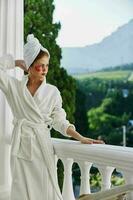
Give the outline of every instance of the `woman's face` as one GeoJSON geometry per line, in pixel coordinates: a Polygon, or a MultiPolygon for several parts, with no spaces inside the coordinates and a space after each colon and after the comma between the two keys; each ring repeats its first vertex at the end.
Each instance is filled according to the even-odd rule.
{"type": "Polygon", "coordinates": [[[49,60],[48,56],[43,56],[43,57],[34,62],[33,64],[29,69],[30,77],[37,78],[35,79],[43,80],[44,78],[44,76],[46,76],[48,72],[49,60]]]}

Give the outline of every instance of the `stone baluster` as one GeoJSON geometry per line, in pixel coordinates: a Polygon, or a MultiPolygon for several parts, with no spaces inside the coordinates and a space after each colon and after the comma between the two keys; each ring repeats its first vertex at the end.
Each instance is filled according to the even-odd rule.
{"type": "Polygon", "coordinates": [[[72,178],[72,169],[73,159],[71,158],[66,158],[68,159],[62,158],[64,159],[61,159],[63,163],[64,167],[64,177],[63,188],[62,192],[63,200],[69,200],[67,199],[71,200],[75,200],[73,189],[72,178]]]}
{"type": "Polygon", "coordinates": [[[79,166],[81,171],[81,180],[80,191],[80,195],[85,194],[91,193],[90,192],[90,180],[89,182],[90,178],[90,171],[92,164],[93,163],[86,162],[88,161],[84,162],[78,161],[79,166]]]}
{"type": "Polygon", "coordinates": [[[112,167],[101,165],[97,165],[98,168],[100,173],[101,173],[102,179],[102,181],[101,190],[105,190],[110,188],[111,186],[111,177],[113,170],[114,172],[114,167],[112,167]]]}

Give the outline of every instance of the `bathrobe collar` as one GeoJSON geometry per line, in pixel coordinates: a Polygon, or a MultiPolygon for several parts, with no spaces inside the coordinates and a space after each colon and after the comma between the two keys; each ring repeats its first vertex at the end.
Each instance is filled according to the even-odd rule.
{"type": "Polygon", "coordinates": [[[41,111],[34,98],[41,89],[46,86],[46,76],[43,81],[35,93],[35,94],[33,97],[27,87],[28,77],[28,75],[24,75],[22,78],[22,83],[21,81],[22,86],[22,90],[24,98],[29,107],[33,110],[32,111],[38,115],[39,119],[41,119],[42,122],[43,119],[43,115],[42,117],[41,111]]]}
{"type": "MultiPolygon", "coordinates": [[[[25,87],[29,79],[28,77],[28,73],[27,75],[23,75],[22,80],[22,81],[25,85],[25,87]]],[[[39,88],[46,84],[46,76],[44,76],[44,79],[38,89],[41,89],[39,88]]]]}

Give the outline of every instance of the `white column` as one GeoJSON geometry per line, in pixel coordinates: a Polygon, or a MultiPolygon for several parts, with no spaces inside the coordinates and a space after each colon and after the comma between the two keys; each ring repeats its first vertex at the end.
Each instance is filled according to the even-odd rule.
{"type": "Polygon", "coordinates": [[[64,167],[64,175],[63,190],[62,192],[63,200],[69,200],[67,199],[71,200],[75,200],[73,189],[72,178],[72,169],[73,159],[69,158],[65,159],[61,159],[63,163],[64,167]]]}
{"type": "Polygon", "coordinates": [[[114,167],[105,166],[99,165],[97,166],[100,173],[101,173],[102,179],[102,185],[101,189],[104,190],[109,189],[111,186],[111,177],[113,170],[114,172],[114,167]]]}
{"type": "MultiPolygon", "coordinates": [[[[13,55],[15,60],[17,58],[19,59],[23,58],[23,0],[0,0],[0,56],[9,53],[13,55]]],[[[7,102],[2,92],[0,90],[0,103],[1,101],[0,108],[0,140],[0,197],[3,195],[4,191],[9,191],[10,189],[11,182],[10,167],[10,140],[12,125],[11,120],[12,122],[12,114],[7,102]]],[[[21,76],[22,72],[18,72],[18,70],[10,70],[12,71],[8,73],[13,75],[19,77],[21,76]]]]}
{"type": "Polygon", "coordinates": [[[78,162],[81,172],[81,178],[80,191],[80,195],[85,194],[87,194],[91,193],[90,190],[90,171],[92,164],[93,163],[90,163],[86,161],[87,162],[78,162]]]}

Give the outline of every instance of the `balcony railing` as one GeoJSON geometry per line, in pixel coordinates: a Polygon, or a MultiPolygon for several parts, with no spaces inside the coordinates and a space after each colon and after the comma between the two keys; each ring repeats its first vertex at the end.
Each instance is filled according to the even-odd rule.
{"type": "MultiPolygon", "coordinates": [[[[115,168],[122,173],[125,180],[126,184],[133,184],[133,148],[117,146],[108,145],[104,144],[91,144],[93,145],[86,144],[82,144],[78,141],[67,140],[59,139],[52,138],[53,143],[56,155],[55,154],[56,163],[60,159],[64,166],[64,178],[62,194],[63,196],[63,200],[75,200],[73,189],[72,178],[72,166],[75,161],[78,164],[81,172],[81,177],[80,194],[88,194],[92,192],[90,190],[89,179],[90,178],[89,173],[92,165],[98,168],[99,172],[101,173],[102,179],[102,189],[103,191],[111,187],[111,175],[115,168]]],[[[0,185],[0,200],[9,200],[10,190],[10,184],[6,185],[0,185]]],[[[3,172],[0,175],[9,173],[8,169],[6,164],[6,168],[3,168],[3,172]]],[[[133,195],[131,192],[127,200],[133,200],[133,195]]],[[[10,179],[5,182],[10,183],[10,179]]],[[[9,149],[8,155],[10,151],[9,149]]],[[[7,159],[7,153],[6,156],[7,159]]],[[[9,161],[9,155],[8,158],[9,161]]],[[[9,176],[6,177],[9,178],[9,176]]],[[[9,166],[9,162],[8,163],[9,166]]]]}
{"type": "MultiPolygon", "coordinates": [[[[110,189],[111,185],[111,175],[116,167],[117,171],[121,172],[125,180],[126,184],[133,184],[133,148],[117,146],[102,144],[94,144],[90,145],[86,144],[82,144],[78,141],[67,140],[59,139],[53,139],[53,143],[55,151],[57,156],[57,160],[60,159],[62,160],[64,167],[64,179],[62,195],[63,195],[63,200],[75,200],[73,189],[72,180],[72,166],[75,161],[79,166],[81,171],[81,177],[80,194],[86,194],[90,193],[89,177],[89,173],[92,166],[93,165],[95,165],[98,169],[101,175],[102,179],[102,190],[110,189]]],[[[129,200],[133,200],[133,194],[130,194],[128,197],[129,200]]]]}

